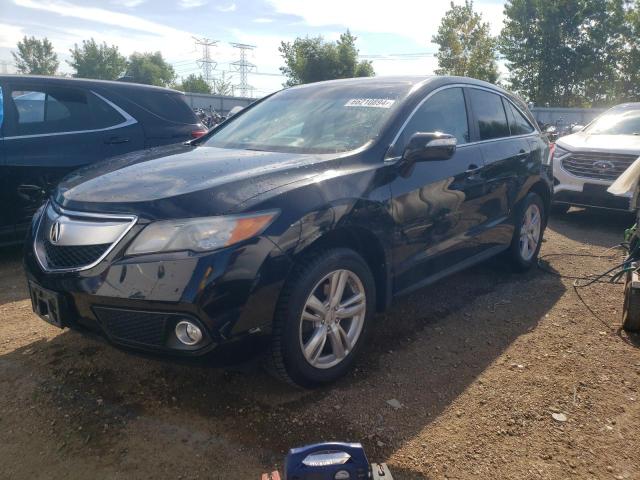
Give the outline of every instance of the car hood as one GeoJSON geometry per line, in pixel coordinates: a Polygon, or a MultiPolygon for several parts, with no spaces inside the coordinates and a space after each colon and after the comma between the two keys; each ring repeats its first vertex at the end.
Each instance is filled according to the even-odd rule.
{"type": "Polygon", "coordinates": [[[330,164],[339,160],[340,156],[333,154],[299,154],[227,149],[179,144],[171,146],[155,148],[118,157],[83,168],[65,178],[53,194],[56,203],[70,210],[112,213],[131,213],[152,219],[204,216],[224,214],[249,199],[285,185],[313,177],[330,168],[330,164]]]}
{"type": "Polygon", "coordinates": [[[562,137],[557,142],[557,146],[573,151],[598,151],[614,153],[629,154],[640,155],[640,136],[634,135],[593,135],[586,132],[580,132],[578,133],[562,137]]]}

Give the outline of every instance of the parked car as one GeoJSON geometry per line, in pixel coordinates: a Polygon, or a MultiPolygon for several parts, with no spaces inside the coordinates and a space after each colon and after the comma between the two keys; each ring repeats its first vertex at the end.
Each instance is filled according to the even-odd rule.
{"type": "Polygon", "coordinates": [[[284,90],[253,104],[199,140],[113,160],[83,169],[63,182],[33,220],[25,262],[35,312],[54,325],[92,329],[102,333],[115,344],[167,354],[201,356],[220,346],[259,338],[267,342],[270,369],[285,379],[306,386],[332,381],[347,371],[367,340],[375,311],[385,310],[394,299],[499,253],[519,271],[536,264],[552,194],[549,145],[523,102],[505,91],[488,83],[461,77],[377,77],[315,83],[284,90]]]}
{"type": "Polygon", "coordinates": [[[640,103],[628,103],[613,107],[602,114],[580,131],[558,139],[553,157],[554,195],[553,210],[559,213],[568,211],[571,205],[620,210],[629,210],[630,197],[614,196],[606,191],[616,178],[626,170],[640,155],[640,103]]]}
{"type": "Polygon", "coordinates": [[[0,202],[4,207],[0,212],[0,245],[22,241],[32,215],[45,200],[50,190],[68,173],[77,168],[112,156],[146,148],[190,140],[207,132],[185,101],[181,92],[157,87],[128,83],[52,77],[0,75],[0,108],[3,120],[0,124],[0,202]]]}

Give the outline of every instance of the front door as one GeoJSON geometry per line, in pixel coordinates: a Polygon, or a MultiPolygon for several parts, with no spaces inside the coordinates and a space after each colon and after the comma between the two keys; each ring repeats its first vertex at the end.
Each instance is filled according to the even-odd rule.
{"type": "Polygon", "coordinates": [[[411,290],[482,252],[483,245],[475,241],[487,219],[484,210],[486,200],[486,192],[484,187],[482,155],[478,146],[472,143],[463,88],[451,87],[438,91],[427,98],[411,118],[401,133],[392,150],[394,155],[400,155],[411,135],[417,132],[441,132],[454,135],[459,143],[456,152],[450,160],[417,162],[412,171],[399,176],[392,184],[392,206],[396,229],[393,254],[394,262],[394,291],[400,293],[411,290]]]}

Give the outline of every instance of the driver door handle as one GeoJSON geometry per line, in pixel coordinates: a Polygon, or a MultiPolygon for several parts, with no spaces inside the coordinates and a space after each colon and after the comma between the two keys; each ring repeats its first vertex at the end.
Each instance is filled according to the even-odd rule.
{"type": "Polygon", "coordinates": [[[477,172],[480,168],[481,167],[475,164],[470,164],[465,172],[466,173],[473,173],[477,172]]]}

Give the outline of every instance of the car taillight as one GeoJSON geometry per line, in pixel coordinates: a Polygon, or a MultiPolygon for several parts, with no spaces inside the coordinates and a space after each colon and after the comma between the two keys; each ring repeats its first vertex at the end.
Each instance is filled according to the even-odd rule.
{"type": "Polygon", "coordinates": [[[199,138],[206,134],[208,130],[204,129],[196,129],[198,130],[193,130],[191,133],[191,137],[195,139],[195,138],[199,138]]]}

